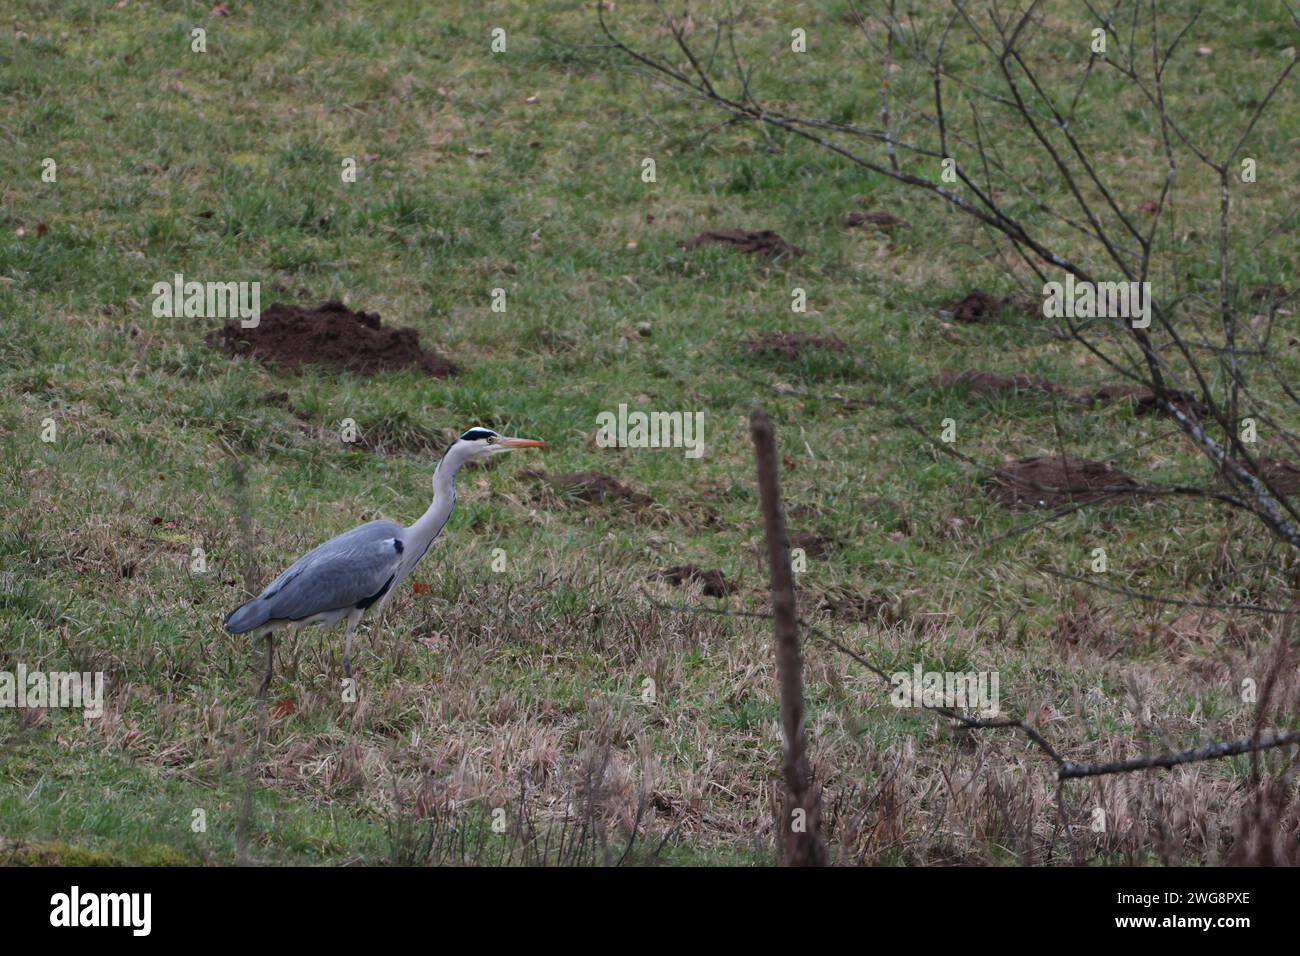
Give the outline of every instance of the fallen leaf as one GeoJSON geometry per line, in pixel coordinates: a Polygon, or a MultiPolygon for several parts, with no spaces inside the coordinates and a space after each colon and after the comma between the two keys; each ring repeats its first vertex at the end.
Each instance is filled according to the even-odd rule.
{"type": "Polygon", "coordinates": [[[274,718],[286,717],[296,713],[296,705],[292,700],[285,699],[276,702],[271,709],[271,716],[274,718]]]}
{"type": "Polygon", "coordinates": [[[412,584],[412,589],[415,594],[420,595],[429,593],[430,589],[429,585],[426,583],[418,581],[414,581],[412,584]]]}

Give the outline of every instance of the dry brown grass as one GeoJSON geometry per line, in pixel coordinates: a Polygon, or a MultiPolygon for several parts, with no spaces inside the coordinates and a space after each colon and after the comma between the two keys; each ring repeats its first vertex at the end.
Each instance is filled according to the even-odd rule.
{"type": "MultiPolygon", "coordinates": [[[[572,577],[484,589],[476,601],[451,604],[410,596],[402,629],[362,642],[362,667],[394,675],[346,709],[311,674],[335,668],[336,648],[305,651],[296,676],[296,713],[273,724],[260,783],[321,801],[365,806],[389,818],[395,861],[616,863],[629,843],[646,850],[671,837],[701,848],[749,844],[767,854],[773,841],[777,754],[770,634],[762,622],[660,611],[637,601],[630,582],[606,581],[606,598],[556,614],[547,607],[557,585],[588,595],[587,580],[572,577]],[[559,674],[587,684],[604,668],[620,676],[605,694],[578,699],[559,674]],[[495,843],[481,833],[496,808],[506,813],[507,833],[495,843]],[[631,673],[653,678],[658,702],[645,704],[631,673]],[[339,730],[300,735],[293,725],[320,717],[339,730]],[[700,687],[692,661],[704,655],[715,677],[700,687]],[[759,707],[760,717],[738,723],[725,711],[759,707]]],[[[1168,864],[1278,861],[1294,853],[1297,806],[1292,763],[1280,754],[1262,756],[1259,784],[1217,763],[1073,782],[1058,795],[1052,766],[1018,734],[958,731],[924,713],[893,711],[881,686],[815,641],[807,646],[810,750],[824,800],[827,837],[835,863],[1081,864],[1100,860],[1168,864]]],[[[1273,683],[1270,708],[1295,704],[1297,673],[1251,651],[1258,641],[1232,650],[1209,669],[1191,664],[1205,648],[1219,646],[1228,622],[1179,614],[1158,627],[1101,610],[1078,592],[1063,595],[1063,611],[1032,669],[1002,678],[1003,709],[1024,707],[1062,753],[1079,762],[1118,759],[1200,740],[1206,726],[1185,714],[1181,701],[1248,674],[1273,683]],[[1124,663],[1116,656],[1143,643],[1154,646],[1161,662],[1124,663]],[[1049,673],[1075,696],[1049,700],[1041,690],[1049,673]],[[1123,692],[1102,693],[1094,684],[1098,673],[1123,692]]],[[[853,643],[880,653],[960,653],[982,668],[999,652],[989,632],[954,633],[947,615],[932,613],[898,623],[855,625],[853,643]]],[[[1220,735],[1251,732],[1255,709],[1243,705],[1235,718],[1219,718],[1220,735]]],[[[199,759],[216,759],[220,723],[212,739],[197,741],[199,759]]],[[[118,729],[116,746],[149,748],[118,729]]]]}

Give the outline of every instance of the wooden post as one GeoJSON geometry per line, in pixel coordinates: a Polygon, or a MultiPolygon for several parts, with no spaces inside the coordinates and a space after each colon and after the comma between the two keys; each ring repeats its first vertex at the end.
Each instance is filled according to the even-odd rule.
{"type": "Polygon", "coordinates": [[[820,794],[811,786],[804,727],[801,654],[789,541],[782,509],[774,430],[770,417],[756,405],[751,415],[751,434],[755,451],[762,516],[764,521],[770,572],[770,596],[774,620],[774,643],[782,735],[782,767],[786,796],[781,832],[783,864],[791,866],[825,865],[828,855],[819,835],[820,794]]]}

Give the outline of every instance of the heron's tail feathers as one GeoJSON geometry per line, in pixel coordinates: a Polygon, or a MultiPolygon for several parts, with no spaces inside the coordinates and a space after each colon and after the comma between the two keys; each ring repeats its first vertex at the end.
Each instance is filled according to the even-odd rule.
{"type": "Polygon", "coordinates": [[[269,611],[267,607],[267,603],[259,598],[254,598],[229,613],[224,620],[224,627],[230,634],[242,634],[266,624],[269,619],[269,611]]]}

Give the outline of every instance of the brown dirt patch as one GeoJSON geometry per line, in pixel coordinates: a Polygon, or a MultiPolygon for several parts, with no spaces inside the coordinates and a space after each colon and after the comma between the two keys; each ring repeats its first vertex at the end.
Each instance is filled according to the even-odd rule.
{"type": "Polygon", "coordinates": [[[1300,463],[1277,459],[1262,458],[1256,457],[1259,468],[1258,474],[1269,482],[1281,493],[1288,496],[1300,494],[1300,463]]]}
{"type": "Polygon", "coordinates": [[[1140,487],[1132,478],[1104,463],[1067,456],[1041,456],[1022,459],[1002,465],[1001,470],[1006,475],[992,475],[983,482],[985,492],[992,500],[1006,508],[1021,509],[1040,507],[1056,507],[1071,503],[1080,503],[1103,499],[1123,500],[1131,498],[1131,494],[1115,490],[1140,487]]]}
{"type": "Polygon", "coordinates": [[[589,503],[624,502],[639,506],[651,504],[650,497],[637,492],[613,477],[594,471],[582,471],[571,473],[556,473],[548,474],[538,469],[528,469],[519,473],[521,477],[542,481],[558,491],[589,503]]]}
{"type": "Polygon", "coordinates": [[[907,222],[894,214],[880,210],[850,213],[846,219],[845,225],[850,228],[861,227],[872,227],[888,231],[901,226],[908,226],[907,222]]]}
{"type": "Polygon", "coordinates": [[[305,365],[319,365],[365,374],[413,368],[433,377],[445,377],[459,371],[455,364],[435,352],[423,349],[419,343],[419,332],[409,328],[384,327],[378,314],[352,311],[340,302],[329,301],[314,309],[276,303],[262,312],[259,324],[253,328],[242,328],[239,319],[227,320],[222,328],[208,336],[208,343],[234,356],[250,356],[279,368],[298,369],[305,365]]]}
{"type": "Polygon", "coordinates": [[[1252,288],[1248,294],[1251,300],[1264,302],[1281,304],[1295,296],[1300,290],[1290,290],[1282,286],[1266,286],[1252,288]]]}
{"type": "Polygon", "coordinates": [[[950,313],[954,320],[969,323],[988,321],[995,317],[1004,310],[1013,309],[1029,318],[1035,318],[1039,315],[1033,303],[1020,296],[999,297],[977,288],[967,293],[961,300],[938,306],[939,311],[950,313]]]}
{"type": "Polygon", "coordinates": [[[771,332],[748,338],[744,344],[751,353],[777,355],[791,360],[797,359],[805,349],[820,349],[837,352],[843,352],[847,347],[843,341],[834,336],[822,336],[799,332],[771,332]]]}
{"type": "Polygon", "coordinates": [[[693,583],[699,583],[705,596],[724,598],[739,589],[735,583],[727,581],[724,574],[719,570],[706,570],[693,565],[682,565],[671,567],[659,572],[659,576],[677,586],[683,586],[693,583]]]}
{"type": "Polygon", "coordinates": [[[1005,305],[1005,300],[975,288],[961,300],[940,306],[941,310],[951,312],[955,320],[966,322],[977,322],[986,320],[994,316],[1005,305]]]}
{"type": "MultiPolygon", "coordinates": [[[[1148,387],[1129,383],[1116,383],[1103,386],[1094,390],[1083,390],[1075,396],[1081,403],[1106,405],[1118,402],[1127,401],[1134,405],[1138,414],[1163,414],[1157,404],[1154,391],[1148,387]]],[[[1190,414],[1200,419],[1209,418],[1209,408],[1190,394],[1185,392],[1177,392],[1173,398],[1173,404],[1186,414],[1190,414]]]]}
{"type": "Polygon", "coordinates": [[[441,435],[416,428],[395,428],[383,424],[361,431],[357,444],[368,451],[383,455],[402,454],[423,454],[440,452],[446,449],[448,443],[441,435]]]}
{"type": "Polygon", "coordinates": [[[791,535],[791,548],[802,548],[807,556],[813,558],[821,558],[829,554],[833,547],[831,539],[809,532],[797,532],[791,535]]]}
{"type": "Polygon", "coordinates": [[[803,256],[804,250],[792,245],[772,230],[763,230],[755,232],[743,230],[715,230],[703,232],[695,238],[684,243],[682,248],[693,249],[708,245],[723,245],[748,253],[774,258],[803,256]]]}
{"type": "Polygon", "coordinates": [[[1043,378],[1021,373],[1006,375],[969,368],[961,371],[947,370],[941,372],[932,383],[944,387],[964,385],[971,393],[981,395],[993,395],[1009,392],[1021,392],[1034,391],[1050,394],[1063,392],[1062,388],[1043,378]]]}

